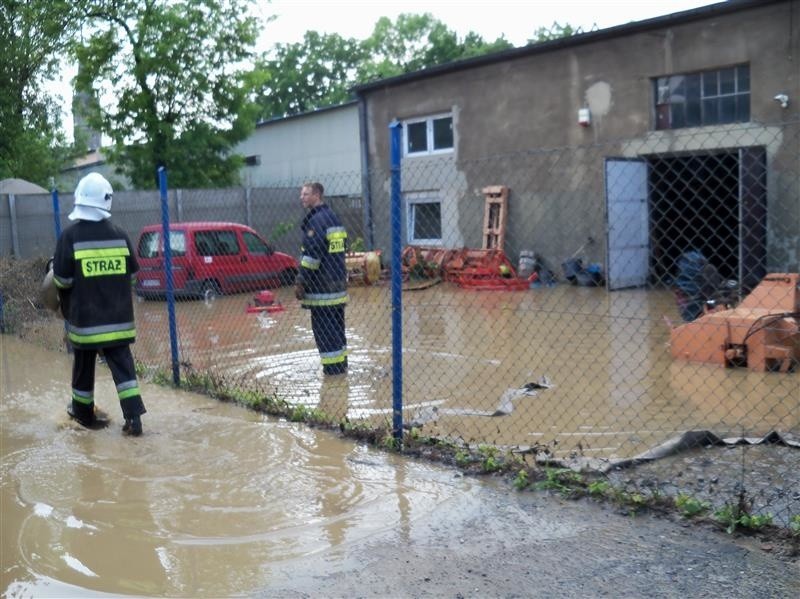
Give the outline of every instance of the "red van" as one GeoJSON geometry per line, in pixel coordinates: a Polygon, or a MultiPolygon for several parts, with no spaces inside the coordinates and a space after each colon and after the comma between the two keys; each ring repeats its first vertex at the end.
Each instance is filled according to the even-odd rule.
{"type": "MultiPolygon", "coordinates": [[[[223,294],[258,290],[292,284],[298,271],[298,261],[290,255],[276,251],[250,227],[238,223],[220,222],[185,222],[169,224],[174,293],[180,297],[207,297],[223,294]]],[[[166,293],[163,231],[161,223],[144,227],[140,233],[137,245],[137,259],[141,268],[137,277],[136,294],[145,297],[160,297],[166,293]]]]}

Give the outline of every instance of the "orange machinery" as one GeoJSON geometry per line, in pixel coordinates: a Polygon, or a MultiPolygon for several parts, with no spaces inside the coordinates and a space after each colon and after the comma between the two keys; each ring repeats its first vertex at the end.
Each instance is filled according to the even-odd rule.
{"type": "Polygon", "coordinates": [[[673,358],[727,366],[744,366],[754,371],[774,371],[787,372],[800,364],[800,273],[775,273],[767,275],[751,293],[736,307],[731,309],[718,309],[707,312],[695,320],[672,328],[670,336],[671,353],[673,358]]]}
{"type": "Polygon", "coordinates": [[[529,288],[529,280],[518,278],[515,269],[502,249],[464,249],[456,251],[444,265],[444,279],[455,283],[461,287],[478,289],[499,290],[524,290],[529,288]]]}
{"type": "Polygon", "coordinates": [[[440,277],[461,287],[477,289],[512,290],[528,289],[529,281],[518,277],[516,271],[503,250],[495,248],[489,249],[446,249],[435,247],[407,246],[401,255],[404,275],[431,278],[440,277]]]}

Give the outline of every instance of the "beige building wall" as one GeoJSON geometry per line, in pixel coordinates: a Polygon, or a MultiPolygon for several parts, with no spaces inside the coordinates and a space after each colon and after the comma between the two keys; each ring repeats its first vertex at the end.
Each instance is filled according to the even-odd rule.
{"type": "MultiPolygon", "coordinates": [[[[389,122],[452,112],[456,145],[450,157],[416,157],[403,159],[403,192],[438,194],[442,201],[443,237],[472,246],[480,241],[483,202],[480,190],[486,185],[507,184],[511,189],[508,254],[531,247],[557,261],[569,255],[590,236],[600,241],[587,249],[588,260],[602,262],[606,255],[604,158],[699,153],[759,146],[766,148],[769,186],[769,266],[790,269],[800,268],[800,241],[798,135],[785,136],[784,122],[796,122],[800,95],[800,0],[729,3],[504,52],[356,88],[366,104],[374,223],[388,223],[389,122]],[[655,131],[653,78],[727,67],[740,64],[749,64],[751,92],[750,123],[655,131]],[[578,111],[589,108],[591,126],[578,125],[578,111]],[[779,92],[790,96],[789,108],[783,108],[774,98],[779,92]]],[[[389,247],[388,231],[376,229],[376,246],[389,247]]]]}

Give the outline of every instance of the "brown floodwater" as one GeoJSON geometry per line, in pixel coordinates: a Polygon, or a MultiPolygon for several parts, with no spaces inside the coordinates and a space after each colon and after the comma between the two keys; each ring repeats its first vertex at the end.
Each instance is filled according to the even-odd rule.
{"type": "Polygon", "coordinates": [[[0,589],[4,597],[167,596],[198,597],[249,596],[281,580],[283,569],[296,560],[363,541],[379,531],[397,531],[397,542],[426,533],[420,519],[455,500],[462,506],[474,496],[479,483],[442,468],[407,460],[343,440],[330,433],[274,419],[209,398],[149,384],[142,385],[148,412],[143,418],[146,433],[140,438],[124,438],[120,430],[121,418],[108,368],[98,365],[96,396],[113,421],[109,428],[90,432],[69,421],[65,414],[71,369],[70,357],[0,335],[1,391],[0,411],[2,562],[0,589]]]}
{"type": "MultiPolygon", "coordinates": [[[[8,597],[173,596],[188,597],[249,596],[285,583],[286,572],[308,556],[335,555],[384,531],[395,531],[394,543],[428,538],[431,514],[456,513],[469,503],[476,511],[479,483],[435,466],[402,459],[319,431],[171,388],[143,383],[145,436],[123,439],[113,383],[106,367],[98,366],[96,396],[113,420],[109,429],[89,432],[68,421],[64,411],[69,395],[71,357],[0,335],[0,473],[0,524],[2,528],[0,590],[8,597]]],[[[667,320],[679,319],[670,294],[640,291],[615,292],[564,286],[517,292],[471,291],[440,285],[404,294],[404,417],[430,435],[507,445],[546,444],[558,453],[577,451],[593,457],[631,456],[686,430],[708,429],[718,434],[759,435],[774,429],[797,432],[800,427],[798,374],[759,373],[672,361],[669,353],[667,320]],[[517,391],[527,383],[542,383],[528,395],[517,391]]],[[[276,292],[284,312],[247,314],[247,295],[177,303],[181,372],[207,372],[231,386],[274,394],[290,402],[352,419],[390,419],[392,398],[390,293],[386,287],[354,287],[346,316],[351,368],[347,376],[323,377],[307,317],[286,288],[276,292]]],[[[168,320],[164,302],[136,302],[139,337],[134,347],[137,359],[150,366],[170,368],[168,320]]]]}
{"type": "MultiPolygon", "coordinates": [[[[523,291],[474,291],[443,283],[429,289],[404,292],[403,372],[404,422],[420,425],[423,434],[442,436],[472,444],[491,443],[507,446],[545,445],[558,455],[576,451],[591,457],[630,457],[687,430],[709,430],[719,435],[761,435],[773,430],[800,431],[800,375],[754,372],[672,360],[669,350],[669,323],[681,323],[672,294],[667,291],[633,290],[608,293],[603,289],[561,285],[523,291]],[[542,383],[544,387],[527,394],[518,391],[527,383],[542,383]]],[[[307,315],[287,289],[275,290],[277,300],[286,310],[275,313],[246,313],[250,295],[223,296],[212,302],[193,301],[179,302],[176,309],[182,367],[213,373],[231,385],[272,394],[293,403],[320,408],[337,417],[390,421],[392,409],[392,362],[391,295],[388,286],[353,287],[346,317],[350,368],[348,377],[323,378],[307,315]]],[[[167,313],[163,302],[146,301],[137,303],[139,338],[135,347],[136,357],[149,364],[170,367],[167,313]]]]}

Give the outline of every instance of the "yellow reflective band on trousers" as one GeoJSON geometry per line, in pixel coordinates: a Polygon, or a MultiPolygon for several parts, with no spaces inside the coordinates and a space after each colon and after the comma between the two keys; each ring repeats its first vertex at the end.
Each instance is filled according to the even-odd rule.
{"type": "Polygon", "coordinates": [[[345,304],[348,302],[349,297],[347,292],[337,292],[339,293],[319,294],[307,294],[302,301],[302,306],[307,307],[330,306],[345,304]]]}
{"type": "Polygon", "coordinates": [[[93,404],[93,393],[89,392],[81,391],[76,389],[72,389],[72,399],[77,402],[87,405],[93,404]]]}
{"type": "Polygon", "coordinates": [[[330,365],[342,363],[346,360],[347,356],[347,350],[342,350],[337,352],[333,352],[321,353],[320,356],[322,365],[330,365]]]}
{"type": "Polygon", "coordinates": [[[132,387],[118,392],[118,398],[121,400],[141,395],[140,390],[138,386],[132,387]]]}

